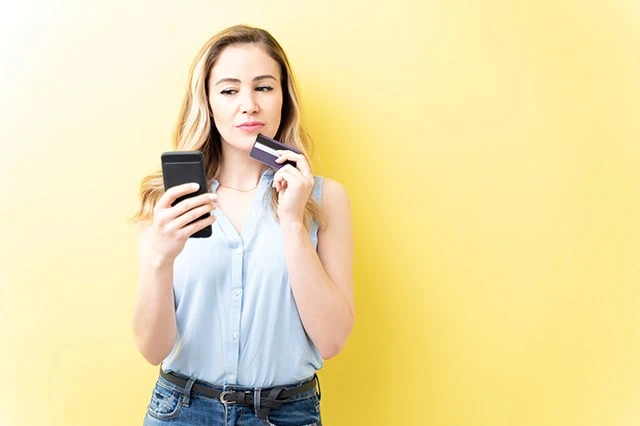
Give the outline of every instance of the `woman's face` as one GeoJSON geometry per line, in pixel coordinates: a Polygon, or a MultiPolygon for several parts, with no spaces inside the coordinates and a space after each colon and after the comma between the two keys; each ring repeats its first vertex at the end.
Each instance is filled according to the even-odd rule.
{"type": "Polygon", "coordinates": [[[283,96],[281,86],[281,76],[279,64],[269,56],[262,47],[256,44],[243,43],[231,45],[223,49],[210,73],[208,84],[209,101],[215,124],[221,136],[222,143],[243,151],[250,151],[258,133],[274,138],[280,125],[283,96]]]}

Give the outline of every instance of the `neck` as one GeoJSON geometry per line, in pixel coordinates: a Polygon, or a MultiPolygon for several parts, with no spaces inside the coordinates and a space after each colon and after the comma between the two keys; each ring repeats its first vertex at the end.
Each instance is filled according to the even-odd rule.
{"type": "Polygon", "coordinates": [[[262,175],[266,169],[265,166],[249,157],[247,152],[237,150],[223,146],[223,151],[220,165],[216,174],[216,179],[223,185],[240,189],[250,189],[256,187],[262,175]]]}

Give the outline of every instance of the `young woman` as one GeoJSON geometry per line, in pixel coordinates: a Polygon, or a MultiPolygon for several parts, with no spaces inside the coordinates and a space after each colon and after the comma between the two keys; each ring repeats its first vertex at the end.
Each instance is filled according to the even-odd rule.
{"type": "Polygon", "coordinates": [[[153,365],[162,364],[145,418],[144,425],[321,425],[316,370],[342,349],[355,321],[352,282],[353,244],[349,199],[344,187],[332,180],[313,175],[309,160],[311,144],[300,125],[299,98],[290,65],[279,43],[265,30],[237,25],[222,31],[206,42],[191,68],[189,85],[175,134],[174,146],[177,151],[202,151],[211,193],[187,199],[171,206],[177,198],[197,190],[189,183],[164,191],[161,172],[146,177],[141,184],[139,247],[140,270],[138,295],[132,327],[140,352],[153,365]],[[248,155],[259,132],[303,152],[279,151],[278,162],[295,161],[276,171],[256,161],[248,155]],[[212,224],[214,234],[208,238],[188,238],[192,233],[212,224]],[[192,223],[206,212],[208,217],[192,223]]]}

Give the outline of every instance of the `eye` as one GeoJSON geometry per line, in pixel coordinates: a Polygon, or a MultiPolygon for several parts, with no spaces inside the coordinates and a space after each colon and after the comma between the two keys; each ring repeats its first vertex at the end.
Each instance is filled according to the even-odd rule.
{"type": "Polygon", "coordinates": [[[273,87],[269,86],[259,86],[254,90],[261,92],[267,92],[273,90],[273,87]]]}
{"type": "Polygon", "coordinates": [[[238,92],[234,89],[225,89],[220,92],[223,95],[232,95],[238,92]]]}

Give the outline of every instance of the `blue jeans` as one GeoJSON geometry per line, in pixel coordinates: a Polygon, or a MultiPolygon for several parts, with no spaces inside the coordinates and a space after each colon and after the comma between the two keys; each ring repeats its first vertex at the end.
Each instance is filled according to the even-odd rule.
{"type": "MultiPolygon", "coordinates": [[[[260,419],[256,414],[256,408],[243,405],[229,404],[225,405],[219,400],[191,391],[188,396],[184,389],[169,382],[163,378],[159,377],[154,388],[144,421],[144,426],[164,426],[168,425],[179,426],[261,426],[265,425],[282,426],[321,426],[320,409],[320,403],[316,391],[312,390],[292,397],[278,408],[272,408],[267,415],[267,420],[260,419]]],[[[218,387],[214,388],[221,390],[231,389],[236,390],[252,390],[244,387],[228,386],[224,388],[218,387]]]]}

